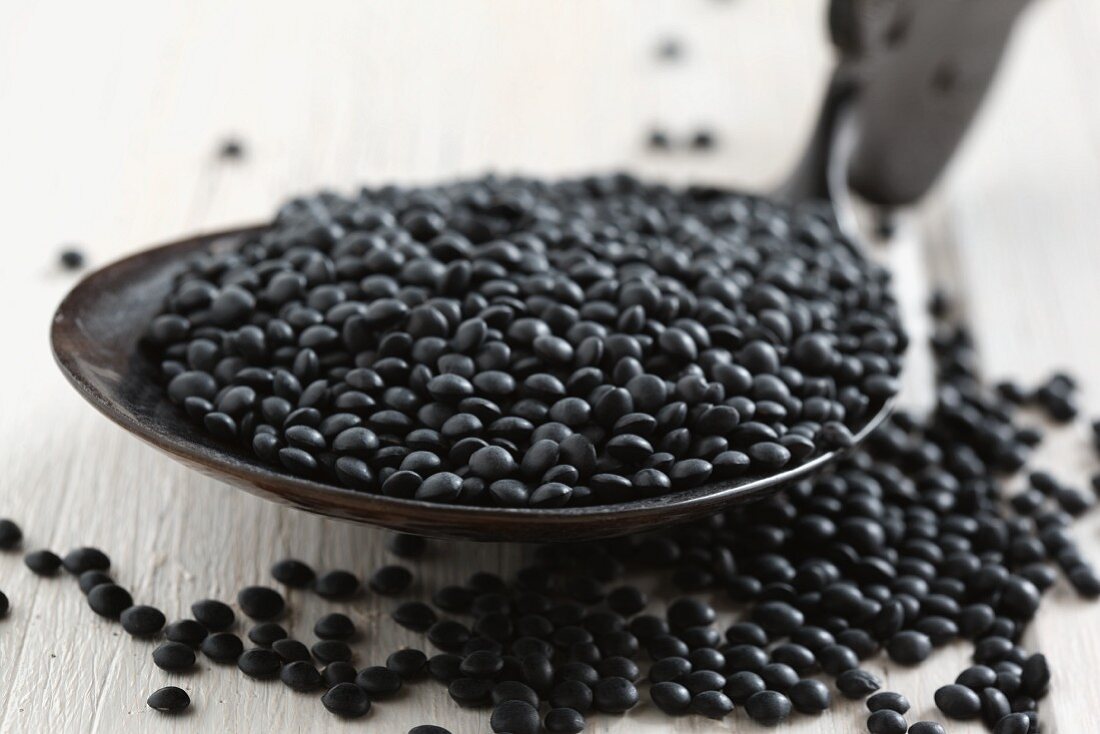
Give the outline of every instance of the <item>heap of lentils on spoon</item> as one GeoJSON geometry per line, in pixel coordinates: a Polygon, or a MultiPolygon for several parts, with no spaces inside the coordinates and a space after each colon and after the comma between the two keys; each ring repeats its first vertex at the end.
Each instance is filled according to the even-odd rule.
{"type": "Polygon", "coordinates": [[[852,444],[853,434],[895,391],[905,339],[885,269],[864,260],[820,208],[785,208],[769,200],[708,188],[675,189],[618,175],[557,182],[493,177],[424,188],[377,187],[347,198],[327,193],[285,204],[270,227],[246,238],[238,248],[198,255],[181,272],[146,338],[160,358],[169,396],[217,438],[242,444],[264,461],[289,472],[362,491],[443,503],[543,508],[625,502],[742,476],[767,475],[852,444]]]}

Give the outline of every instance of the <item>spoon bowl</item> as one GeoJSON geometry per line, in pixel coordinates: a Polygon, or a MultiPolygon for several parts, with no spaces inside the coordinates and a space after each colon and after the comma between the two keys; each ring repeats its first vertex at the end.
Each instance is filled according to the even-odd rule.
{"type": "MultiPolygon", "coordinates": [[[[495,541],[581,541],[656,529],[720,512],[734,504],[759,499],[819,470],[838,458],[838,452],[823,453],[798,466],[772,474],[743,477],[620,504],[554,509],[505,508],[446,505],[360,492],[288,474],[267,465],[242,448],[218,441],[190,420],[181,408],[168,401],[155,363],[139,347],[140,337],[160,308],[182,263],[190,256],[209,249],[235,248],[243,239],[263,228],[251,227],[198,236],[145,250],[94,272],[77,284],[61,303],[52,321],[51,342],[54,356],[64,375],[87,401],[127,431],[196,470],[260,496],[315,513],[427,536],[495,541]]],[[[889,414],[888,401],[871,409],[867,422],[854,432],[858,443],[889,414]]]]}

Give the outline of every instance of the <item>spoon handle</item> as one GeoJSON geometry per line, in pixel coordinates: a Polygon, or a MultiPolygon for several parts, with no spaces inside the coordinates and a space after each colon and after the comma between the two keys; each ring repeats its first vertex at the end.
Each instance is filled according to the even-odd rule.
{"type": "Polygon", "coordinates": [[[849,162],[848,181],[852,189],[871,202],[883,205],[909,204],[923,196],[944,169],[971,122],[989,88],[1015,22],[1029,0],[833,0],[833,36],[841,50],[841,66],[849,66],[859,89],[852,102],[857,137],[849,162]]]}
{"type": "Polygon", "coordinates": [[[782,192],[788,199],[827,198],[836,205],[849,187],[871,203],[888,206],[908,204],[922,197],[943,171],[974,117],[990,85],[1015,21],[1030,0],[832,0],[829,9],[829,28],[839,56],[815,130],[802,160],[782,192]]]}

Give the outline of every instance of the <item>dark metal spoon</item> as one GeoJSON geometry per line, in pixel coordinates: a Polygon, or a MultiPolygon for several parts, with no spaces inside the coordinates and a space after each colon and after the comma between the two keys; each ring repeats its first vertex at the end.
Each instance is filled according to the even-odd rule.
{"type": "MultiPolygon", "coordinates": [[[[181,409],[167,401],[153,362],[138,349],[139,337],[159,310],[182,260],[202,250],[236,247],[244,237],[262,228],[252,227],[185,239],[141,252],[90,274],[67,295],[54,316],[50,342],[61,370],[82,396],[109,418],[143,440],[197,470],[258,495],[316,513],[431,536],[500,541],[572,541],[606,537],[659,528],[722,511],[733,504],[757,499],[811,474],[837,459],[837,453],[824,453],[799,466],[778,473],[713,483],[694,489],[615,505],[554,509],[518,509],[443,505],[358,492],[278,472],[244,451],[221,443],[189,421],[181,409]]],[[[830,87],[817,135],[798,174],[785,191],[797,198],[826,194],[844,212],[843,186],[852,136],[859,119],[859,85],[845,79],[830,87]]],[[[873,406],[869,419],[855,432],[857,442],[865,438],[889,413],[889,403],[873,406]]],[[[970,0],[976,5],[990,0],[970,0]]]]}

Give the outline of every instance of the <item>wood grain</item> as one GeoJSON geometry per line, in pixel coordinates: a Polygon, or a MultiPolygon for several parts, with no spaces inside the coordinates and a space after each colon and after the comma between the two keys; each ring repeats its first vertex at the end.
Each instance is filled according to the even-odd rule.
{"type": "MultiPolygon", "coordinates": [[[[0,513],[23,523],[29,548],[97,544],[111,553],[119,581],[175,618],[204,595],[231,599],[240,585],[266,581],[271,560],[295,554],[321,567],[369,571],[387,560],[380,532],[277,507],[194,474],[122,433],[75,396],[50,362],[46,341],[49,315],[73,280],[53,265],[60,242],[80,241],[98,265],[154,241],[264,218],[285,195],[323,186],[348,190],[361,182],[426,181],[493,170],[553,176],[626,167],[647,176],[768,188],[789,168],[809,127],[830,56],[822,29],[821,2],[754,0],[532,0],[260,2],[170,1],[46,4],[19,0],[0,4],[0,186],[6,236],[0,280],[0,323],[8,348],[0,362],[0,513]],[[722,143],[713,155],[646,153],[642,141],[655,123],[681,138],[711,125],[722,143]],[[215,161],[217,142],[228,133],[243,137],[249,155],[237,164],[215,161]],[[665,37],[681,38],[687,53],[680,64],[658,65],[653,49],[665,37]]],[[[1100,306],[1097,202],[1100,198],[1099,6],[1092,0],[1040,0],[1027,17],[987,109],[945,181],[921,210],[905,217],[898,240],[878,252],[894,266],[917,346],[929,329],[920,311],[931,279],[949,282],[977,327],[982,358],[989,373],[1037,379],[1057,363],[1078,371],[1088,389],[1100,382],[1094,315],[1100,306]]],[[[150,647],[90,613],[71,578],[40,580],[25,571],[17,554],[0,555],[0,583],[14,609],[0,624],[0,731],[341,731],[350,727],[323,712],[317,700],[204,663],[192,676],[169,676],[151,665],[150,647]],[[195,706],[181,719],[161,718],[143,705],[148,692],[172,681],[191,691],[195,706]]],[[[1049,732],[1092,732],[1100,695],[1090,676],[1100,661],[1097,613],[1059,585],[1027,640],[1047,651],[1057,667],[1054,694],[1043,704],[1049,732]]],[[[440,687],[427,682],[371,713],[369,727],[393,733],[430,720],[462,733],[486,730],[487,713],[457,710],[440,687]]],[[[510,572],[522,561],[520,545],[438,544],[418,566],[418,592],[463,579],[476,567],[510,572]]],[[[356,648],[360,664],[381,662],[393,648],[424,643],[388,620],[390,602],[369,596],[343,606],[365,631],[356,648]]],[[[931,692],[965,665],[968,650],[956,645],[917,671],[871,666],[931,717],[931,692]]],[[[1096,468],[1080,426],[1044,449],[1045,464],[1077,482],[1096,468]]],[[[861,706],[844,703],[821,719],[799,717],[776,731],[824,734],[863,730],[861,706]]],[[[655,732],[670,727],[647,703],[623,718],[593,717],[588,732],[655,732]]],[[[928,361],[915,348],[905,380],[909,401],[928,404],[928,361]]],[[[322,607],[313,597],[292,593],[290,627],[303,638],[322,607]]],[[[683,718],[674,725],[684,732],[731,731],[749,726],[740,711],[722,723],[683,718]]],[[[1090,560],[1100,562],[1100,523],[1092,516],[1073,530],[1090,560]]],[[[969,723],[950,727],[953,733],[981,731],[969,723]]],[[[1094,389],[1086,404],[1100,410],[1094,389]]]]}

